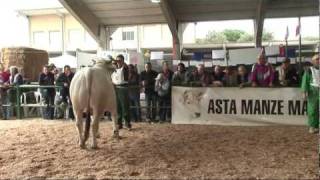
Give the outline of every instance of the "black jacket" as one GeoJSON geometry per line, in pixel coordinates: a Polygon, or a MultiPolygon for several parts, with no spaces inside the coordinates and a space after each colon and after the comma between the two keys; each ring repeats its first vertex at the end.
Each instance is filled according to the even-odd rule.
{"type": "MultiPolygon", "coordinates": [[[[39,79],[39,85],[54,85],[54,73],[53,75],[50,71],[47,75],[43,73],[40,74],[39,79]]],[[[44,95],[54,95],[55,93],[55,89],[53,88],[44,88],[40,90],[44,93],[46,94],[44,95]]]]}
{"type": "Polygon", "coordinates": [[[148,94],[155,94],[155,89],[154,91],[155,85],[155,78],[157,77],[158,73],[155,71],[152,70],[148,72],[145,71],[141,72],[140,77],[140,82],[144,81],[146,82],[145,93],[148,94]]]}
{"type": "Polygon", "coordinates": [[[58,77],[56,81],[56,85],[60,86],[64,86],[64,83],[67,83],[68,84],[67,88],[69,88],[72,80],[74,76],[74,73],[71,72],[68,77],[65,73],[61,73],[58,77]]]}

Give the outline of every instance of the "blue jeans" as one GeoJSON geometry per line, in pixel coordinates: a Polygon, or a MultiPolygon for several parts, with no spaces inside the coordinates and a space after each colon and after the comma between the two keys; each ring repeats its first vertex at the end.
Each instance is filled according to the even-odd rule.
{"type": "Polygon", "coordinates": [[[166,96],[164,97],[159,97],[159,111],[160,121],[166,121],[166,119],[169,114],[170,113],[171,113],[169,108],[170,104],[170,97],[166,96]]]}
{"type": "Polygon", "coordinates": [[[131,95],[129,96],[130,102],[130,108],[131,118],[133,118],[133,120],[137,122],[137,121],[141,120],[141,116],[140,103],[140,94],[135,94],[137,95],[131,95]]]}

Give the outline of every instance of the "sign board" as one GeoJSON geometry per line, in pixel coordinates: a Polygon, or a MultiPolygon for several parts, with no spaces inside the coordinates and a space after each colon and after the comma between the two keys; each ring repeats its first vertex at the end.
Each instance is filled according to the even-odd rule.
{"type": "Polygon", "coordinates": [[[226,51],[224,50],[212,50],[212,59],[225,59],[226,55],[226,51]]]}
{"type": "Polygon", "coordinates": [[[229,50],[229,65],[247,64],[254,64],[256,61],[257,63],[257,58],[261,51],[261,48],[247,48],[245,49],[241,49],[229,50]]]}
{"type": "Polygon", "coordinates": [[[211,88],[176,87],[172,87],[172,122],[175,124],[207,124],[220,125],[243,126],[250,126],[283,125],[305,125],[307,117],[306,114],[306,102],[302,100],[301,91],[297,88],[223,88],[211,88]]]}
{"type": "Polygon", "coordinates": [[[163,60],[164,58],[164,52],[162,51],[151,51],[150,58],[150,60],[163,60]]]}
{"type": "Polygon", "coordinates": [[[278,56],[280,54],[280,50],[279,46],[274,45],[272,46],[266,46],[265,48],[265,52],[266,56],[278,56]]]}

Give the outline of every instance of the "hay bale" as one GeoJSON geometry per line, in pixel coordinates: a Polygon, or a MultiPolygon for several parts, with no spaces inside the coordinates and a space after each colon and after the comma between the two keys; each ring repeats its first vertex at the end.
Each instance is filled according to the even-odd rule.
{"type": "Polygon", "coordinates": [[[23,72],[21,72],[28,81],[38,81],[38,77],[40,72],[42,71],[42,67],[47,64],[49,59],[47,51],[30,48],[20,47],[14,47],[12,48],[2,48],[1,51],[1,63],[3,63],[5,67],[5,68],[9,68],[11,66],[17,66],[23,72]]]}

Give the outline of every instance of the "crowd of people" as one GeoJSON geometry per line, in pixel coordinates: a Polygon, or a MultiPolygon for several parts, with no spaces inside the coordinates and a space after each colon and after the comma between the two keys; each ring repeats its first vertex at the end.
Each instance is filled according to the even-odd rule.
{"type": "MultiPolygon", "coordinates": [[[[276,86],[289,87],[296,87],[300,85],[299,71],[291,64],[289,59],[285,59],[281,65],[275,68],[267,62],[267,58],[262,54],[257,59],[257,63],[249,67],[242,65],[235,67],[227,67],[215,66],[206,69],[202,63],[196,67],[191,67],[187,69],[183,63],[178,64],[175,72],[172,71],[167,61],[163,61],[161,69],[158,72],[154,70],[150,62],[146,63],[142,72],[138,73],[136,65],[131,64],[127,65],[124,61],[124,55],[119,55],[113,63],[116,70],[113,74],[111,78],[121,75],[120,81],[112,81],[115,86],[118,109],[118,125],[122,128],[122,120],[124,120],[126,127],[131,128],[131,121],[141,121],[143,118],[150,122],[162,122],[169,121],[171,117],[171,86],[178,86],[209,87],[272,87],[276,86]],[[145,94],[146,117],[142,118],[142,107],[140,103],[140,96],[142,92],[145,94]]],[[[73,119],[74,117],[69,96],[69,87],[74,74],[69,66],[65,66],[61,74],[54,65],[49,65],[44,67],[39,77],[39,85],[46,86],[60,86],[55,88],[49,87],[45,88],[41,88],[41,93],[43,102],[46,106],[43,110],[42,116],[46,119],[63,118],[65,114],[65,110],[69,108],[69,112],[68,117],[73,119]]],[[[22,84],[24,79],[16,67],[11,67],[9,72],[5,71],[4,67],[0,65],[1,103],[4,104],[14,104],[15,90],[6,87],[11,85],[22,84]]],[[[12,108],[6,106],[2,106],[2,119],[8,119],[12,114],[12,108]]]]}

